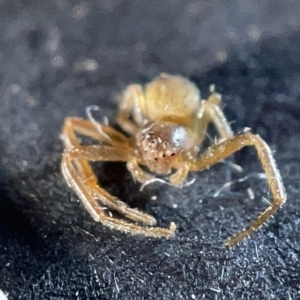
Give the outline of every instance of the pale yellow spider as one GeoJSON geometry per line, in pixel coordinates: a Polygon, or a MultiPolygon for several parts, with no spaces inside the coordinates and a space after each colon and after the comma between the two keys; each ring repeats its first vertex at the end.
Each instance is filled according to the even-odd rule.
{"type": "Polygon", "coordinates": [[[94,220],[108,227],[128,233],[158,238],[173,236],[177,226],[172,222],[169,228],[153,227],[156,223],[155,218],[137,209],[131,208],[123,202],[110,194],[100,186],[89,162],[100,161],[123,161],[135,180],[140,182],[144,185],[155,181],[155,174],[168,175],[167,180],[174,186],[182,186],[187,176],[190,171],[201,171],[207,169],[212,165],[223,160],[235,152],[246,146],[254,146],[263,167],[273,199],[268,208],[264,211],[245,229],[227,240],[224,245],[233,246],[247,237],[269,219],[286,200],[286,195],[280,174],[277,168],[270,148],[259,136],[248,131],[235,136],[219,105],[221,96],[213,91],[207,100],[201,100],[199,91],[195,85],[184,77],[162,74],[144,87],[136,84],[130,85],[124,91],[118,111],[117,122],[126,133],[126,135],[109,126],[97,123],[91,115],[91,106],[87,110],[89,120],[74,117],[66,118],[61,135],[65,146],[61,165],[64,178],[80,199],[94,220]],[[210,122],[214,124],[220,137],[218,142],[199,155],[199,146],[207,133],[207,127],[210,122]],[[97,141],[96,145],[82,145],[75,133],[87,136],[97,141]],[[124,217],[133,221],[115,218],[105,212],[103,206],[121,213],[124,217]],[[147,172],[140,167],[145,165],[147,172]],[[148,226],[142,226],[137,223],[142,223],[148,226]]]}

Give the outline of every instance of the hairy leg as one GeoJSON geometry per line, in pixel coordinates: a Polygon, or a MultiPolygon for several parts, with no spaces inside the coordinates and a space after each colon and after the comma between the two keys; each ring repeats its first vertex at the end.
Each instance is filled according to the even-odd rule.
{"type": "Polygon", "coordinates": [[[190,171],[200,171],[208,168],[212,165],[224,159],[245,146],[254,146],[266,175],[267,181],[270,188],[273,200],[269,207],[264,211],[246,228],[241,232],[228,239],[224,244],[226,246],[232,247],[247,237],[267,221],[278,209],[281,206],[286,202],[286,195],[281,176],[277,167],[270,148],[260,137],[249,132],[246,132],[213,146],[208,149],[197,159],[190,161],[191,165],[190,171]]]}
{"type": "MultiPolygon", "coordinates": [[[[69,152],[68,151],[64,153],[62,161],[62,172],[64,176],[70,187],[74,190],[81,200],[83,204],[95,221],[100,222],[104,225],[111,228],[115,230],[119,230],[126,233],[130,233],[134,235],[143,235],[153,237],[169,237],[173,235],[176,228],[175,224],[171,222],[169,230],[167,229],[156,227],[145,227],[139,226],[135,224],[129,223],[124,220],[119,219],[111,217],[106,215],[102,207],[98,203],[95,198],[94,189],[89,186],[80,177],[75,167],[72,163],[72,159],[76,159],[76,149],[69,152]]],[[[124,215],[130,217],[129,215],[126,215],[127,208],[125,205],[124,210],[124,215]]],[[[103,196],[106,202],[107,195],[103,193],[102,197],[103,196]]],[[[134,210],[130,210],[129,214],[134,214],[134,210]]],[[[139,211],[136,210],[137,215],[142,216],[139,215],[139,211]]],[[[152,217],[145,214],[144,218],[145,217],[152,217]]],[[[87,151],[82,149],[85,153],[89,152],[87,151]]],[[[147,223],[145,219],[143,223],[147,223]]],[[[88,157],[91,154],[87,154],[88,157]]]]}
{"type": "MultiPolygon", "coordinates": [[[[197,140],[197,144],[201,143],[205,137],[207,129],[209,123],[213,123],[217,130],[220,137],[218,143],[225,140],[232,138],[234,136],[229,123],[219,105],[221,101],[221,95],[213,92],[207,100],[202,101],[198,113],[198,117],[199,119],[197,124],[198,130],[196,130],[198,136],[197,140]]],[[[189,170],[189,164],[183,160],[184,161],[178,164],[177,170],[170,178],[170,183],[176,186],[181,186],[185,180],[188,174],[189,170]]]]}
{"type": "MultiPolygon", "coordinates": [[[[101,126],[101,130],[99,133],[99,128],[96,128],[94,124],[91,121],[79,118],[71,117],[73,118],[67,118],[63,126],[61,137],[66,149],[72,149],[80,146],[80,143],[76,135],[78,133],[96,140],[100,143],[105,142],[110,144],[116,147],[128,150],[131,146],[131,140],[127,138],[123,135],[114,129],[108,126],[105,126],[99,123],[99,126],[101,126]],[[104,134],[103,136],[102,131],[104,134]]],[[[75,163],[77,169],[81,174],[85,174],[85,181],[88,178],[95,178],[94,173],[91,168],[88,161],[85,159],[80,159],[78,158],[75,163]]]]}
{"type": "MultiPolygon", "coordinates": [[[[225,140],[232,138],[234,135],[232,130],[230,124],[224,114],[220,106],[221,104],[221,94],[215,92],[213,84],[210,88],[211,94],[207,100],[202,102],[198,114],[200,124],[198,124],[200,133],[198,142],[201,143],[205,137],[207,133],[207,128],[209,123],[212,123],[216,129],[218,133],[219,137],[218,139],[212,141],[212,144],[217,144],[225,140]]],[[[229,166],[233,167],[240,172],[243,171],[241,167],[234,164],[233,162],[233,158],[228,159],[230,160],[224,161],[219,161],[225,163],[229,166]]],[[[226,176],[226,181],[232,181],[232,173],[230,169],[227,169],[226,176]]]]}
{"type": "Polygon", "coordinates": [[[90,137],[95,140],[99,142],[105,142],[114,146],[122,146],[123,147],[131,143],[131,139],[128,138],[124,135],[118,131],[109,126],[106,126],[100,123],[97,124],[101,127],[100,133],[97,127],[89,120],[75,117],[66,118],[62,131],[61,137],[67,149],[80,145],[77,136],[76,138],[76,133],[82,134],[82,135],[90,137]],[[101,135],[103,131],[104,135],[101,135]]]}
{"type": "MultiPolygon", "coordinates": [[[[91,137],[101,142],[102,137],[94,127],[90,121],[76,118],[67,119],[63,128],[62,138],[67,149],[63,155],[62,169],[66,180],[69,180],[66,174],[70,174],[65,170],[66,166],[72,166],[72,175],[76,171],[77,180],[91,189],[90,193],[100,200],[105,205],[121,213],[126,217],[136,221],[142,222],[149,225],[153,225],[157,222],[153,217],[136,209],[131,208],[125,203],[110,194],[98,185],[98,181],[88,161],[127,161],[128,157],[126,151],[129,145],[125,146],[128,139],[113,129],[108,127],[104,127],[106,134],[117,140],[112,140],[114,144],[117,144],[118,148],[105,145],[81,146],[75,134],[77,132],[91,137]],[[66,157],[69,157],[70,162],[66,165],[66,157]]],[[[78,196],[82,199],[78,191],[78,187],[71,186],[78,196]]]]}
{"type": "Polygon", "coordinates": [[[199,122],[197,125],[199,129],[198,143],[201,143],[205,137],[207,131],[207,127],[209,123],[213,123],[217,130],[220,137],[221,141],[229,138],[233,137],[233,133],[231,127],[222,110],[220,107],[221,99],[221,95],[213,91],[209,98],[201,102],[198,114],[199,122]]]}
{"type": "Polygon", "coordinates": [[[144,95],[143,90],[141,86],[137,84],[132,84],[127,87],[123,93],[117,117],[117,121],[124,131],[133,136],[137,133],[138,129],[143,126],[143,114],[142,116],[144,101],[144,95]],[[134,122],[129,119],[132,115],[134,122]]]}

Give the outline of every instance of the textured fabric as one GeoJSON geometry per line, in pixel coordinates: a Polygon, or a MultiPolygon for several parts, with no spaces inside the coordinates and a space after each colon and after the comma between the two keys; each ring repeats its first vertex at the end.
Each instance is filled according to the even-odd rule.
{"type": "Polygon", "coordinates": [[[0,289],[13,299],[300,299],[299,253],[300,249],[300,207],[299,203],[300,145],[300,3],[293,1],[232,1],[230,5],[220,1],[201,2],[169,1],[91,1],[75,4],[68,1],[0,1],[0,81],[1,85],[0,136],[0,289]],[[177,236],[169,240],[155,240],[142,237],[134,237],[114,231],[94,222],[85,210],[74,193],[67,187],[60,172],[62,145],[59,136],[64,118],[68,116],[84,116],[85,106],[94,104],[101,106],[101,112],[94,115],[100,120],[106,115],[113,125],[118,102],[114,98],[128,83],[145,83],[162,71],[189,76],[200,88],[204,97],[208,96],[208,87],[212,82],[224,96],[225,111],[236,133],[248,126],[263,137],[273,149],[287,190],[288,202],[266,226],[240,245],[230,250],[222,248],[224,239],[245,227],[267,204],[261,199],[270,197],[264,180],[252,178],[244,182],[237,183],[216,197],[215,193],[227,182],[261,170],[254,149],[244,149],[234,156],[234,161],[245,168],[244,174],[238,174],[226,164],[215,165],[207,171],[190,175],[190,179],[195,178],[193,185],[180,189],[160,184],[150,185],[141,193],[122,163],[94,164],[101,183],[110,192],[133,206],[146,211],[156,217],[160,226],[168,226],[172,220],[178,225],[177,236]],[[247,190],[251,187],[256,199],[250,200],[247,190]]]}

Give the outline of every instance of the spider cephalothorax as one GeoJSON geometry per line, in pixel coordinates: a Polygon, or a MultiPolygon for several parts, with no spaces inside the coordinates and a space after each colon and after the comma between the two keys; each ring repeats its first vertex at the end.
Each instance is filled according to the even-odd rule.
{"type": "Polygon", "coordinates": [[[176,225],[172,222],[169,228],[152,227],[156,224],[155,218],[136,209],[130,208],[123,202],[111,195],[100,186],[89,162],[94,161],[122,161],[127,163],[127,167],[134,179],[145,185],[154,181],[153,173],[169,176],[165,178],[174,186],[182,186],[187,176],[190,171],[202,171],[214,164],[223,160],[235,152],[246,146],[252,146],[256,149],[267,179],[273,199],[268,208],[264,211],[245,229],[227,240],[224,245],[232,246],[246,238],[268,220],[286,200],[285,190],[271,150],[267,144],[258,136],[248,131],[235,136],[220,107],[221,96],[212,89],[210,97],[206,100],[201,100],[199,91],[193,83],[183,77],[162,74],[144,87],[135,84],[127,87],[123,93],[118,113],[117,122],[129,137],[122,134],[111,127],[98,123],[88,114],[88,120],[77,118],[67,118],[63,128],[62,137],[66,149],[63,154],[62,161],[62,172],[69,185],[76,193],[95,221],[101,222],[108,227],[129,233],[155,237],[170,237],[175,233],[176,225]],[[215,126],[219,135],[216,143],[199,155],[198,150],[206,134],[207,127],[210,122],[215,126]],[[82,145],[77,137],[75,132],[95,139],[98,143],[92,146],[82,145]],[[108,214],[99,202],[104,206],[117,211],[133,222],[115,218],[108,214]],[[140,226],[134,222],[142,223],[149,226],[140,226]],[[171,169],[175,171],[169,175],[171,169]],[[146,166],[148,171],[141,167],[146,166]]]}
{"type": "Polygon", "coordinates": [[[189,151],[193,147],[194,143],[193,137],[187,128],[170,122],[163,122],[159,123],[151,123],[143,129],[137,134],[137,146],[140,147],[142,155],[149,170],[158,174],[169,174],[171,170],[176,164],[180,156],[183,151],[189,151]]]}

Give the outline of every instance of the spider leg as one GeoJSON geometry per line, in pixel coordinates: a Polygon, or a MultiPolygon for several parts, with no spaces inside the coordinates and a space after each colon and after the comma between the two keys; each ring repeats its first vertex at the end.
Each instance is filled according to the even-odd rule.
{"type": "MultiPolygon", "coordinates": [[[[99,123],[101,127],[101,132],[100,132],[91,121],[79,118],[71,117],[73,118],[67,118],[63,126],[61,137],[64,143],[66,149],[71,149],[75,148],[80,147],[80,142],[76,136],[76,132],[94,139],[101,143],[102,142],[106,142],[118,148],[124,149],[124,151],[130,148],[130,139],[126,137],[122,134],[109,126],[105,126],[99,123]],[[104,131],[105,135],[104,136],[100,133],[104,131]],[[107,136],[109,136],[109,140],[107,140],[107,136]]],[[[88,162],[84,159],[79,158],[74,162],[76,165],[76,167],[81,174],[85,174],[85,178],[95,178],[94,173],[91,168],[88,162]]]]}
{"type": "MultiPolygon", "coordinates": [[[[220,138],[212,142],[217,144],[225,140],[232,138],[234,135],[230,125],[220,106],[221,102],[221,94],[215,92],[213,87],[211,86],[210,91],[211,89],[211,94],[206,101],[202,101],[198,113],[199,122],[198,126],[199,130],[199,136],[198,143],[201,143],[205,137],[207,133],[207,128],[209,123],[212,123],[216,129],[220,138]]],[[[230,169],[227,169],[226,178],[227,182],[232,180],[232,174],[230,169]]],[[[233,162],[233,157],[228,161],[223,161],[225,160],[219,161],[225,163],[230,166],[237,166],[233,162]]],[[[243,169],[238,166],[240,173],[243,169]]]]}
{"type": "MultiPolygon", "coordinates": [[[[204,100],[200,105],[198,112],[198,119],[197,126],[198,130],[196,130],[198,135],[197,139],[196,144],[200,144],[205,137],[207,130],[208,125],[210,122],[213,123],[217,130],[220,137],[220,141],[229,139],[234,136],[231,127],[219,105],[221,102],[221,95],[213,91],[208,100],[204,100]]],[[[190,168],[189,164],[187,163],[187,159],[183,158],[182,162],[178,162],[178,166],[175,166],[177,170],[174,174],[169,177],[170,183],[175,186],[181,186],[186,178],[189,172],[190,168]]]]}
{"type": "MultiPolygon", "coordinates": [[[[67,149],[63,156],[73,156],[72,163],[72,170],[77,172],[77,176],[81,181],[92,189],[95,196],[105,205],[121,213],[126,217],[136,221],[142,222],[149,225],[157,224],[155,218],[136,209],[130,208],[127,204],[115,197],[114,197],[99,186],[97,179],[88,161],[102,160],[103,161],[125,161],[129,158],[126,154],[126,143],[122,144],[122,139],[129,140],[113,129],[108,130],[108,128],[105,129],[107,134],[110,133],[111,138],[117,138],[113,142],[119,146],[118,148],[105,145],[81,146],[75,134],[75,131],[89,136],[95,139],[101,140],[102,137],[98,133],[92,123],[86,120],[75,118],[67,119],[63,128],[62,138],[67,149]]],[[[68,178],[62,164],[62,168],[66,179],[68,182],[68,178]]],[[[70,184],[75,191],[77,193],[78,188],[75,188],[70,184]]]]}
{"type": "Polygon", "coordinates": [[[270,148],[265,141],[261,139],[259,135],[255,135],[249,132],[246,132],[224,141],[207,149],[200,157],[191,162],[190,171],[200,171],[207,168],[237,151],[246,146],[254,146],[256,150],[265,173],[268,184],[270,188],[273,199],[272,203],[253,221],[244,230],[229,238],[225,241],[224,245],[230,247],[235,245],[247,237],[267,221],[286,201],[286,195],[281,176],[277,167],[270,148]]]}
{"type": "Polygon", "coordinates": [[[123,149],[130,144],[131,139],[128,138],[124,135],[118,131],[109,126],[106,126],[102,124],[98,123],[99,126],[101,126],[101,132],[100,132],[91,121],[84,119],[75,117],[66,118],[63,128],[61,136],[66,148],[70,148],[75,147],[80,145],[79,141],[74,132],[90,137],[95,140],[99,142],[105,142],[112,145],[117,147],[121,145],[123,149]],[[104,137],[101,133],[102,131],[105,135],[104,137]],[[108,135],[109,139],[106,138],[108,135]]]}
{"type": "MultiPolygon", "coordinates": [[[[129,223],[124,220],[114,218],[106,215],[104,211],[95,199],[94,189],[87,185],[87,184],[79,175],[72,161],[76,156],[76,149],[70,151],[66,151],[63,155],[62,164],[62,172],[64,176],[70,187],[74,190],[81,200],[83,204],[92,217],[95,221],[100,222],[104,225],[112,229],[119,230],[123,232],[130,233],[134,235],[142,235],[159,238],[160,237],[165,237],[167,238],[173,235],[176,229],[176,225],[173,223],[170,224],[170,228],[168,229],[156,227],[143,227],[135,224],[129,223]]],[[[129,217],[129,215],[126,215],[127,208],[125,205],[124,210],[124,215],[129,217]]],[[[144,218],[145,217],[152,217],[145,214],[144,218]]],[[[108,195],[107,194],[103,194],[104,198],[108,195]]],[[[131,214],[134,210],[130,210],[131,214]]],[[[145,219],[143,223],[147,223],[145,219]]],[[[137,211],[138,216],[140,212],[137,211]]]]}
{"type": "Polygon", "coordinates": [[[230,138],[234,136],[231,127],[222,110],[220,107],[221,99],[221,95],[215,92],[213,92],[208,99],[203,101],[200,105],[198,113],[198,117],[199,121],[198,120],[197,128],[199,128],[198,133],[198,145],[202,142],[205,137],[207,131],[207,127],[210,122],[212,122],[216,128],[221,139],[221,141],[230,138]]]}
{"type": "MultiPolygon", "coordinates": [[[[200,144],[205,137],[207,130],[208,125],[211,121],[216,128],[220,137],[220,141],[229,139],[234,136],[231,127],[219,105],[221,101],[221,95],[217,93],[213,92],[207,100],[202,101],[199,108],[198,115],[198,120],[197,127],[199,129],[195,131],[199,134],[198,135],[196,144],[200,144]]],[[[183,157],[183,162],[180,162],[176,167],[177,171],[169,177],[170,184],[181,187],[189,172],[189,165],[183,157]]]]}
{"type": "Polygon", "coordinates": [[[143,90],[141,86],[137,84],[132,84],[127,87],[123,93],[117,117],[117,121],[118,123],[124,131],[133,136],[137,133],[138,129],[144,125],[143,120],[143,114],[142,116],[144,101],[144,95],[143,90]],[[135,123],[130,120],[131,114],[135,123]],[[138,124],[139,126],[135,125],[138,124]]]}

